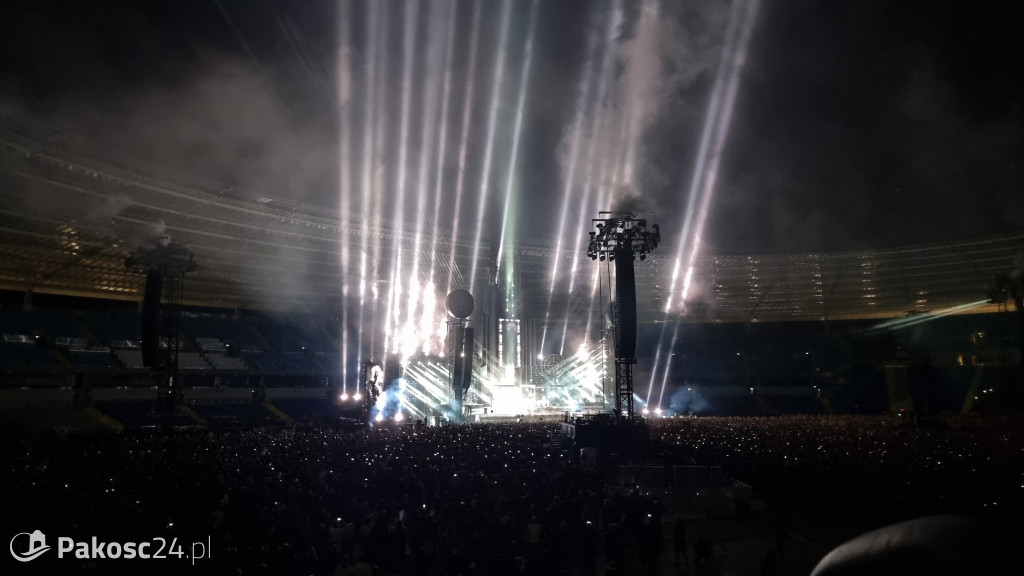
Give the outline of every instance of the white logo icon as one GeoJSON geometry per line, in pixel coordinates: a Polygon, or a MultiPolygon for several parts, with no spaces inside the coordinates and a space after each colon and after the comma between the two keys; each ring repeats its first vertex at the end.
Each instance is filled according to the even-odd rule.
{"type": "Polygon", "coordinates": [[[41,531],[36,530],[31,533],[20,533],[15,535],[10,542],[10,550],[13,558],[21,562],[28,562],[38,557],[51,548],[45,544],[45,536],[41,531]],[[29,549],[23,553],[14,552],[14,542],[22,535],[28,536],[29,540],[29,549]]]}

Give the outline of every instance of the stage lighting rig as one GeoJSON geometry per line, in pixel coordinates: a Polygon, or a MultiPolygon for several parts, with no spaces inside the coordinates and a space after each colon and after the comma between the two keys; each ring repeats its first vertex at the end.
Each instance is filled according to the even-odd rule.
{"type": "Polygon", "coordinates": [[[160,238],[151,241],[146,245],[140,246],[126,257],[125,262],[126,268],[141,273],[157,272],[164,277],[182,276],[187,273],[195,272],[198,268],[194,261],[194,254],[183,245],[165,238],[160,238]]]}
{"type": "Polygon", "coordinates": [[[639,255],[642,260],[646,259],[646,255],[656,248],[660,241],[660,229],[658,224],[652,224],[649,232],[646,219],[637,218],[631,213],[616,215],[610,212],[598,212],[603,216],[592,220],[597,230],[588,232],[590,239],[587,254],[592,260],[606,259],[613,261],[618,257],[628,256],[634,258],[639,255]]]}
{"type": "Polygon", "coordinates": [[[172,241],[167,237],[158,237],[142,245],[126,257],[125,264],[127,269],[146,276],[140,330],[143,366],[151,368],[157,381],[158,398],[162,400],[169,419],[173,418],[174,407],[178,394],[178,357],[180,349],[180,314],[184,290],[184,276],[199,269],[194,260],[194,254],[182,244],[172,241]]]}
{"type": "Polygon", "coordinates": [[[594,260],[614,262],[616,271],[614,299],[612,303],[612,319],[614,334],[616,381],[616,414],[630,420],[634,419],[633,400],[632,365],[636,363],[636,347],[637,325],[634,261],[639,254],[641,260],[645,260],[648,253],[657,248],[660,238],[660,227],[654,223],[648,231],[646,219],[637,218],[633,213],[599,212],[599,218],[592,220],[597,231],[590,231],[587,256],[594,260]]]}

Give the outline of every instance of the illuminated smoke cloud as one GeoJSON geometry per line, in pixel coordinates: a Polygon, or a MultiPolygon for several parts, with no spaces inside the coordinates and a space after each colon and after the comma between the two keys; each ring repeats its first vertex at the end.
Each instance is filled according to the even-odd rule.
{"type": "Polygon", "coordinates": [[[683,386],[678,387],[672,394],[669,401],[668,412],[675,415],[700,414],[707,412],[709,408],[708,402],[693,383],[685,382],[683,386]]]}
{"type": "Polygon", "coordinates": [[[392,419],[403,409],[404,397],[404,389],[407,384],[401,379],[395,382],[390,384],[378,397],[373,407],[371,407],[370,414],[370,419],[376,419],[378,414],[382,415],[384,419],[392,419]]]}
{"type": "MultiPolygon", "coordinates": [[[[631,195],[651,196],[654,192],[645,186],[654,168],[645,146],[647,131],[661,115],[677,112],[678,103],[672,100],[685,97],[686,91],[715,69],[719,57],[729,14],[727,3],[705,1],[678,6],[673,2],[646,1],[635,3],[611,3],[605,8],[603,24],[616,17],[615,8],[621,6],[623,14],[612,35],[614,43],[606,47],[615,65],[606,71],[608,88],[603,99],[594,98],[589,104],[583,121],[566,126],[559,150],[564,182],[571,179],[572,161],[569,152],[574,149],[586,151],[592,139],[600,153],[585,170],[596,170],[598,166],[614,166],[614,171],[610,178],[600,183],[615,198],[631,195]]],[[[583,206],[582,210],[596,212],[597,206],[583,206]]],[[[652,201],[652,207],[657,210],[660,198],[652,201]]]]}

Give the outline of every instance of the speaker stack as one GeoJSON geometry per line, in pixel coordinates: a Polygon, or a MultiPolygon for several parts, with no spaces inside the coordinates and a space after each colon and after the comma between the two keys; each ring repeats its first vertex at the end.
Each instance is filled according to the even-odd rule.
{"type": "Polygon", "coordinates": [[[615,353],[617,358],[636,358],[637,323],[635,274],[632,257],[632,249],[628,242],[623,246],[617,249],[615,287],[615,305],[613,309],[615,316],[615,353]]]}
{"type": "Polygon", "coordinates": [[[152,270],[147,273],[142,306],[141,325],[141,347],[143,366],[148,367],[157,367],[160,363],[160,310],[163,288],[163,275],[158,271],[152,270]]]}
{"type": "Polygon", "coordinates": [[[475,306],[475,301],[473,297],[467,290],[459,289],[450,293],[446,299],[446,306],[451,317],[447,323],[448,330],[447,335],[446,351],[448,358],[453,410],[456,416],[461,417],[463,400],[472,383],[473,353],[474,333],[473,328],[468,325],[468,319],[473,313],[475,306]]]}

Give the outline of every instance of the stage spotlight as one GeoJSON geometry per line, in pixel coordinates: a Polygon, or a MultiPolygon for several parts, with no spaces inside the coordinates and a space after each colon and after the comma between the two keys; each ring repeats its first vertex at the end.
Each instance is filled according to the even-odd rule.
{"type": "Polygon", "coordinates": [[[656,407],[655,413],[659,415],[662,413],[662,410],[659,406],[657,409],[656,407]]]}
{"type": "Polygon", "coordinates": [[[399,412],[395,415],[394,420],[397,422],[401,422],[404,418],[403,413],[399,412]]]}
{"type": "Polygon", "coordinates": [[[611,253],[610,253],[608,257],[609,261],[614,261],[615,259],[615,253],[613,252],[611,253]]]}
{"type": "Polygon", "coordinates": [[[343,401],[348,400],[348,396],[349,397],[347,393],[343,393],[338,397],[343,401]]]}
{"type": "Polygon", "coordinates": [[[606,256],[603,254],[601,254],[600,257],[600,261],[604,261],[606,260],[606,256]]]}
{"type": "Polygon", "coordinates": [[[645,407],[642,412],[646,415],[650,413],[649,412],[648,408],[645,407]]]}
{"type": "Polygon", "coordinates": [[[384,418],[382,413],[378,412],[374,419],[376,422],[380,422],[383,421],[384,418]]]}
{"type": "Polygon", "coordinates": [[[640,254],[640,260],[642,261],[646,259],[646,253],[642,252],[640,254]]]}
{"type": "Polygon", "coordinates": [[[361,393],[358,392],[353,395],[353,399],[357,401],[361,400],[362,398],[362,397],[361,393]]]}

